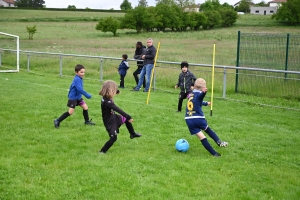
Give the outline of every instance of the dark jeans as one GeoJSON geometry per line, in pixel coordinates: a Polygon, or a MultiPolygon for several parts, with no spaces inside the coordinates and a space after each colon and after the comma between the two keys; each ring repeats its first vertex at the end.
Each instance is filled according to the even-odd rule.
{"type": "Polygon", "coordinates": [[[186,96],[190,93],[186,93],[183,91],[181,91],[179,95],[179,96],[178,100],[179,98],[178,103],[178,111],[181,111],[182,109],[182,104],[184,99],[188,97],[186,96]]]}
{"type": "Polygon", "coordinates": [[[126,75],[120,75],[120,87],[122,88],[123,87],[124,89],[124,80],[126,75]]]}
{"type": "MultiPolygon", "coordinates": [[[[136,85],[138,85],[139,79],[138,75],[141,73],[142,69],[142,67],[138,67],[133,73],[134,79],[135,77],[136,85]]],[[[145,89],[146,83],[146,79],[144,76],[143,86],[145,89]]]]}

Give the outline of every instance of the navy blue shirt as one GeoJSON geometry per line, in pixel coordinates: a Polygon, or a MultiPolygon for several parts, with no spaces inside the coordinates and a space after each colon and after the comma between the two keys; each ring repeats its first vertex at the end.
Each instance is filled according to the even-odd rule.
{"type": "Polygon", "coordinates": [[[185,119],[201,118],[205,118],[205,116],[202,110],[202,105],[206,106],[209,104],[203,100],[206,94],[206,92],[204,92],[194,89],[192,93],[190,95],[187,103],[185,119]]]}

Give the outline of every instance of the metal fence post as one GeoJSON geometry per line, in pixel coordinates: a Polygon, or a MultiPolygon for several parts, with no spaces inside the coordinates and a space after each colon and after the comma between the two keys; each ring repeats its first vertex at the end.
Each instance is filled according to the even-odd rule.
{"type": "Polygon", "coordinates": [[[2,66],[2,51],[0,51],[0,66],[2,66]]]}
{"type": "MultiPolygon", "coordinates": [[[[286,49],[286,54],[285,65],[285,69],[287,72],[288,68],[288,57],[289,53],[288,55],[289,51],[289,40],[290,36],[291,35],[287,34],[286,49]]],[[[287,78],[287,74],[285,72],[285,78],[287,78]]]]}
{"type": "Polygon", "coordinates": [[[223,98],[226,98],[226,81],[227,79],[226,68],[224,68],[223,77],[223,98]]]}
{"type": "MultiPolygon", "coordinates": [[[[239,61],[240,47],[240,31],[238,31],[238,35],[237,48],[237,54],[236,67],[238,67],[239,67],[239,61]]],[[[238,91],[238,69],[236,68],[236,77],[235,90],[236,94],[238,91]]]]}
{"type": "Polygon", "coordinates": [[[28,53],[27,56],[27,71],[30,72],[30,53],[28,53]]]}
{"type": "Polygon", "coordinates": [[[153,90],[155,90],[156,76],[156,72],[154,68],[154,72],[153,83],[153,90]]]}
{"type": "Polygon", "coordinates": [[[62,55],[60,55],[60,77],[62,77],[62,55]]]}
{"type": "Polygon", "coordinates": [[[103,81],[103,60],[101,57],[100,62],[100,71],[99,69],[100,73],[100,82],[103,81]]]}

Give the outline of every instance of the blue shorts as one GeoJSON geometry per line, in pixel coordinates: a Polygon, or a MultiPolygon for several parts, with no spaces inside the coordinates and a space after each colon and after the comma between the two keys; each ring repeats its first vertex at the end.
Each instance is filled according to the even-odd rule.
{"type": "Polygon", "coordinates": [[[192,135],[199,133],[201,130],[205,130],[206,129],[208,125],[206,119],[204,118],[195,118],[191,119],[185,119],[186,121],[186,123],[188,127],[191,134],[192,135]]]}

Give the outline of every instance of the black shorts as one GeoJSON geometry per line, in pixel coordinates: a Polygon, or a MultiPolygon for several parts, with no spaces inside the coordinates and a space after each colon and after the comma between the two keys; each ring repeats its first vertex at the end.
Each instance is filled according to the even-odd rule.
{"type": "Polygon", "coordinates": [[[85,104],[85,101],[83,99],[77,100],[70,100],[69,98],[67,105],[69,107],[75,109],[76,106],[80,106],[85,104]]]}

